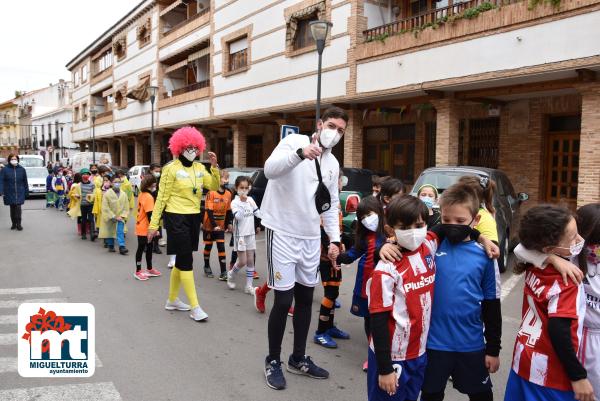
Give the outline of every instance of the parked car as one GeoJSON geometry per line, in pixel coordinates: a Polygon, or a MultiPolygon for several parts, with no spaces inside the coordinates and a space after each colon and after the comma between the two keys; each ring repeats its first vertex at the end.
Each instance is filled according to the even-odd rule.
{"type": "Polygon", "coordinates": [[[258,167],[254,168],[250,167],[246,167],[242,168],[231,167],[224,169],[229,172],[229,183],[227,188],[233,192],[235,192],[235,180],[240,176],[245,176],[252,177],[256,171],[260,170],[258,167]]]}
{"type": "Polygon", "coordinates": [[[48,170],[44,167],[25,167],[26,170],[28,182],[29,197],[38,196],[45,196],[47,191],[46,186],[46,179],[48,175],[48,170]]]}
{"type": "Polygon", "coordinates": [[[135,196],[137,196],[139,192],[142,178],[148,173],[149,165],[137,165],[128,170],[128,174],[129,180],[132,186],[133,190],[135,196]]]}
{"type": "Polygon", "coordinates": [[[28,155],[22,154],[24,155],[19,155],[19,164],[25,168],[34,167],[45,167],[44,159],[42,156],[38,155],[28,155]]]}
{"type": "Polygon", "coordinates": [[[513,186],[506,174],[499,170],[479,167],[460,166],[456,167],[434,167],[424,170],[416,181],[411,194],[415,196],[419,187],[425,184],[430,184],[436,186],[440,194],[464,175],[486,177],[496,181],[497,189],[494,194],[493,204],[496,211],[495,218],[497,225],[500,253],[498,263],[500,271],[504,272],[508,265],[508,258],[511,250],[516,246],[520,208],[521,203],[529,198],[526,193],[515,193],[513,186]]]}
{"type": "MultiPolygon", "coordinates": [[[[343,233],[347,236],[352,236],[355,228],[356,220],[356,211],[361,198],[372,194],[372,183],[371,178],[374,173],[370,170],[357,168],[343,168],[344,175],[348,177],[348,183],[343,189],[340,194],[340,201],[343,218],[343,233]]],[[[263,169],[257,169],[252,178],[253,184],[250,194],[260,208],[268,180],[264,174],[263,169]]]]}

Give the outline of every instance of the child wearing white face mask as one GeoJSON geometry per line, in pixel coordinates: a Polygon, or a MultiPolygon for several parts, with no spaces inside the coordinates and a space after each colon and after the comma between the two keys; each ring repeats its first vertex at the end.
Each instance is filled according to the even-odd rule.
{"type": "MultiPolygon", "coordinates": [[[[369,196],[361,200],[357,208],[357,217],[356,234],[354,246],[347,251],[341,254],[337,259],[338,264],[350,264],[360,258],[357,268],[351,308],[350,311],[355,316],[363,317],[365,334],[368,340],[370,335],[370,317],[368,309],[368,300],[366,290],[366,285],[375,267],[375,250],[385,243],[386,239],[383,229],[383,209],[381,203],[376,197],[369,196]]],[[[362,368],[367,372],[367,361],[365,361],[362,368]]]]}
{"type": "Polygon", "coordinates": [[[241,176],[236,178],[235,185],[237,195],[231,204],[231,209],[233,217],[233,225],[234,249],[237,254],[237,260],[232,269],[227,272],[227,284],[230,289],[235,289],[234,275],[241,269],[246,268],[246,282],[244,292],[248,294],[253,294],[254,290],[252,283],[255,269],[254,264],[254,253],[256,249],[256,244],[255,233],[261,229],[255,226],[255,217],[260,218],[260,211],[254,200],[248,195],[250,184],[250,178],[246,176],[241,176]]]}

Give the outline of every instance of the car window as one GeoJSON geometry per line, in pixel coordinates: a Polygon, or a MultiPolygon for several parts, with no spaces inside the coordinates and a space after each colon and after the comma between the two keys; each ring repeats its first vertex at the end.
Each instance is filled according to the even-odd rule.
{"type": "Polygon", "coordinates": [[[142,170],[142,175],[147,175],[148,173],[148,167],[143,167],[142,170]]]}
{"type": "Polygon", "coordinates": [[[507,176],[503,176],[503,180],[505,189],[508,195],[509,194],[512,198],[516,199],[516,194],[514,188],[511,183],[507,176]]]}
{"type": "Polygon", "coordinates": [[[348,184],[342,189],[345,191],[353,191],[361,193],[371,193],[372,189],[372,177],[373,173],[369,170],[355,169],[343,169],[344,174],[348,179],[348,184]]]}
{"type": "Polygon", "coordinates": [[[504,181],[502,176],[501,175],[497,175],[495,178],[496,188],[499,196],[506,196],[506,191],[504,181]]]}
{"type": "Polygon", "coordinates": [[[138,170],[139,170],[137,167],[133,169],[131,174],[135,176],[138,174],[138,170]]]}
{"type": "Polygon", "coordinates": [[[462,176],[469,175],[475,175],[471,173],[462,172],[458,171],[447,171],[437,170],[435,171],[426,172],[419,177],[413,188],[415,192],[423,185],[428,184],[435,186],[438,190],[439,193],[441,193],[446,189],[458,181],[462,176]]]}

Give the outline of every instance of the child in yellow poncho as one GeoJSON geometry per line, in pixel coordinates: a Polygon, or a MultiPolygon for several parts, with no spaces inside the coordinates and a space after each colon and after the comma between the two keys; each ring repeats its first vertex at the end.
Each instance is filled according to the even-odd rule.
{"type": "Polygon", "coordinates": [[[119,246],[119,253],[124,256],[129,252],[125,246],[125,235],[124,231],[126,222],[129,215],[129,204],[127,196],[121,188],[122,183],[119,177],[113,176],[110,179],[110,187],[104,194],[102,200],[102,213],[99,237],[105,239],[109,252],[115,252],[115,237],[119,246]]]}
{"type": "Polygon", "coordinates": [[[80,173],[76,173],[73,178],[73,184],[72,184],[68,194],[69,203],[68,208],[69,209],[67,213],[72,219],[77,219],[78,234],[81,235],[81,186],[80,188],[82,178],[80,173]]]}

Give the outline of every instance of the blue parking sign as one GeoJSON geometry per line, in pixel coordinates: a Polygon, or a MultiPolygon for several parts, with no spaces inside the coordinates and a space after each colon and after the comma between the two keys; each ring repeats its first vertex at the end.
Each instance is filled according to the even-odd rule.
{"type": "Polygon", "coordinates": [[[282,125],[281,127],[280,140],[291,134],[299,134],[300,132],[299,128],[298,126],[286,125],[282,125]]]}

